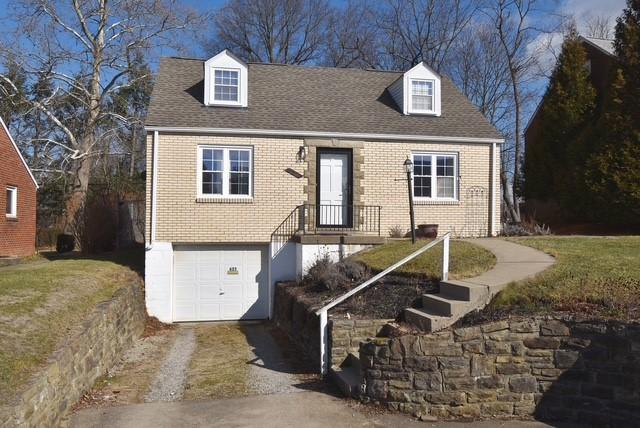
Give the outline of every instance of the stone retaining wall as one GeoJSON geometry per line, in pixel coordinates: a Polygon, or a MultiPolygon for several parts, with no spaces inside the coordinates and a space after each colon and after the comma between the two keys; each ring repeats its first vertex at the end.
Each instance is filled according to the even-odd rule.
{"type": "Polygon", "coordinates": [[[391,339],[383,338],[371,339],[362,343],[360,350],[366,397],[400,411],[427,418],[449,419],[512,418],[532,417],[550,421],[561,420],[600,426],[640,426],[640,325],[634,324],[579,322],[561,319],[530,318],[522,320],[506,321],[424,335],[408,335],[391,339]]]}
{"type": "Polygon", "coordinates": [[[94,382],[115,364],[122,351],[131,345],[134,339],[140,336],[144,328],[145,318],[144,297],[141,285],[136,282],[119,289],[110,300],[99,304],[76,332],[50,358],[46,366],[22,394],[16,406],[10,410],[10,419],[3,422],[2,427],[24,426],[29,427],[44,427],[57,426],[70,408],[78,401],[81,396],[93,386],[94,382]]]}
{"type": "MultiPolygon", "coordinates": [[[[279,283],[276,288],[274,316],[274,321],[305,354],[308,358],[319,366],[320,362],[320,355],[319,318],[315,313],[316,308],[311,307],[297,296],[295,292],[295,283],[279,283]]],[[[335,365],[342,363],[350,352],[357,354],[362,341],[377,335],[383,326],[391,320],[382,320],[378,319],[364,320],[330,319],[328,327],[328,333],[330,364],[335,365]]]]}

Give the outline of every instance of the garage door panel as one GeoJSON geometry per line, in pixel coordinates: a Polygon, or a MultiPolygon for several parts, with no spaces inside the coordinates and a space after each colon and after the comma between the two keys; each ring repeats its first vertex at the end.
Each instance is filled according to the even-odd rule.
{"type": "Polygon", "coordinates": [[[191,246],[189,247],[177,247],[174,252],[174,320],[179,321],[258,319],[268,318],[268,305],[269,299],[266,248],[253,246],[240,247],[206,246],[191,246]]]}

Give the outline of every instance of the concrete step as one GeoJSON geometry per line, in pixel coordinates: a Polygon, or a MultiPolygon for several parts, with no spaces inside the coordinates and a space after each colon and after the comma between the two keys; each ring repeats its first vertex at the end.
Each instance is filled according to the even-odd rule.
{"type": "Polygon", "coordinates": [[[407,308],[404,312],[404,317],[406,322],[413,325],[426,332],[435,332],[447,327],[455,322],[451,317],[446,317],[423,308],[407,308]]]}
{"type": "Polygon", "coordinates": [[[463,300],[459,300],[452,296],[441,293],[439,294],[423,294],[422,299],[422,308],[432,313],[442,316],[450,317],[459,315],[465,311],[469,302],[463,300]]]}
{"type": "Polygon", "coordinates": [[[360,371],[358,368],[351,366],[346,366],[344,367],[333,367],[331,371],[333,381],[338,387],[343,394],[347,397],[360,397],[362,380],[360,371]]]}
{"type": "Polygon", "coordinates": [[[448,280],[446,281],[440,281],[440,293],[447,295],[459,300],[470,301],[480,301],[486,298],[488,294],[488,291],[486,286],[472,284],[462,281],[448,280]]]}

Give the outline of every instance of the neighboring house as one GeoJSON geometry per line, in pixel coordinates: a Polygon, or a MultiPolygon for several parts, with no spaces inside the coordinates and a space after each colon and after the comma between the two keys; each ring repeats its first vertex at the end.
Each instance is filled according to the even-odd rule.
{"type": "Polygon", "coordinates": [[[274,282],[299,277],[318,257],[327,254],[336,258],[384,241],[394,226],[409,231],[409,202],[404,162],[408,157],[414,162],[415,182],[413,186],[416,223],[437,223],[441,233],[451,231],[458,236],[495,235],[500,226],[499,165],[501,136],[447,78],[440,76],[423,63],[406,72],[398,72],[244,63],[225,50],[207,61],[175,58],[162,59],[147,119],[147,216],[146,297],[148,312],[163,321],[262,319],[271,317],[274,282]]]}
{"type": "MultiPolygon", "coordinates": [[[[580,36],[583,45],[587,56],[585,67],[589,70],[591,83],[596,91],[596,109],[599,114],[603,106],[611,70],[616,61],[613,40],[584,37],[580,36]]],[[[535,215],[537,220],[545,222],[553,222],[561,220],[563,215],[556,201],[550,198],[544,201],[526,195],[526,212],[531,215],[535,215]]],[[[524,135],[527,150],[540,142],[540,118],[539,113],[546,100],[543,97],[537,108],[525,129],[524,135]]],[[[525,150],[525,172],[535,170],[537,166],[532,158],[527,158],[525,150]]]]}
{"type": "Polygon", "coordinates": [[[4,122],[0,117],[0,184],[2,188],[0,194],[0,205],[4,210],[4,215],[0,216],[0,257],[11,256],[27,256],[35,254],[36,228],[36,193],[38,186],[36,181],[4,122]]]}

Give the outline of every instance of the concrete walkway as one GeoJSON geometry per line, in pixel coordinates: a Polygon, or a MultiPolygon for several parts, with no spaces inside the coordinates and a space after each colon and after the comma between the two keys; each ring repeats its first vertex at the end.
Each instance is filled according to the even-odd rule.
{"type": "Polygon", "coordinates": [[[444,280],[440,282],[440,292],[436,294],[426,294],[422,296],[422,308],[407,308],[404,313],[406,321],[425,331],[433,332],[446,328],[471,311],[481,308],[490,302],[491,298],[510,283],[519,281],[532,277],[546,269],[556,262],[554,258],[542,252],[532,248],[497,238],[479,238],[465,240],[491,251],[497,258],[495,266],[490,270],[476,277],[459,280],[444,280]]]}
{"type": "Polygon", "coordinates": [[[509,428],[541,428],[550,426],[539,422],[503,421],[491,421],[466,423],[446,422],[420,422],[403,415],[377,412],[369,407],[317,392],[304,392],[293,394],[277,394],[208,401],[188,401],[165,403],[152,403],[100,409],[85,410],[72,416],[71,427],[93,428],[146,428],[201,427],[250,427],[273,428],[302,427],[308,428],[345,427],[364,427],[368,428],[393,427],[473,428],[477,427],[492,428],[500,427],[509,428]]]}
{"type": "Polygon", "coordinates": [[[462,280],[458,280],[458,282],[489,287],[493,295],[510,283],[523,280],[534,276],[543,271],[555,263],[555,259],[549,255],[533,248],[496,238],[480,238],[478,239],[469,239],[465,241],[481,246],[494,254],[497,260],[496,264],[494,268],[476,277],[462,280]]]}

